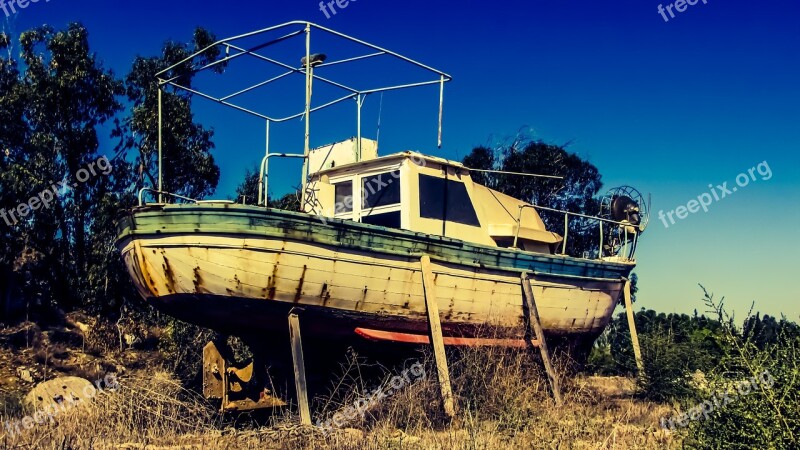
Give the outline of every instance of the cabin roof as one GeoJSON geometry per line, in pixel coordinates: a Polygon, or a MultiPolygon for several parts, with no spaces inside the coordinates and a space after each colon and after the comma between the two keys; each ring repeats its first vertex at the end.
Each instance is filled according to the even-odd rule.
{"type": "Polygon", "coordinates": [[[351,170],[355,168],[361,168],[368,169],[377,166],[382,166],[395,160],[399,160],[411,158],[431,162],[445,166],[454,167],[463,170],[468,171],[469,169],[459,162],[438,157],[427,155],[414,151],[409,150],[391,154],[368,160],[350,163],[319,171],[314,175],[331,175],[343,171],[351,170]]]}

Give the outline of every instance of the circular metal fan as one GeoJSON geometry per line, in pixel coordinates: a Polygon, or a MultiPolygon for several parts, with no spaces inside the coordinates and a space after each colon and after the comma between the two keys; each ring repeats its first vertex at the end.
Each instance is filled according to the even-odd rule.
{"type": "Polygon", "coordinates": [[[601,203],[601,208],[600,217],[623,223],[629,223],[635,232],[642,233],[646,227],[649,221],[649,207],[640,192],[634,188],[629,186],[621,186],[609,190],[604,197],[601,203]]]}
{"type": "Polygon", "coordinates": [[[602,199],[599,217],[619,223],[617,224],[605,224],[604,229],[604,243],[602,251],[604,255],[620,255],[620,253],[627,253],[626,257],[632,257],[638,241],[638,237],[645,229],[649,221],[649,205],[638,190],[629,186],[621,186],[609,190],[602,199]]]}

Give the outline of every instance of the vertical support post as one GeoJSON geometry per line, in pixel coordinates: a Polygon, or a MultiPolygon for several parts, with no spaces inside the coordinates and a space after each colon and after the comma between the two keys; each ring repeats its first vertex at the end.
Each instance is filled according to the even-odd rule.
{"type": "Polygon", "coordinates": [[[440,80],[440,101],[439,108],[438,131],[438,148],[442,148],[442,138],[443,116],[444,84],[445,82],[444,75],[441,75],[440,80]]]}
{"type": "Polygon", "coordinates": [[[455,405],[450,382],[449,373],[444,346],[436,293],[435,283],[431,265],[430,257],[424,254],[421,259],[421,270],[423,279],[423,283],[430,333],[430,338],[434,353],[438,377],[443,403],[444,412],[450,418],[455,417],[455,405]]]}
{"type": "Polygon", "coordinates": [[[308,160],[310,152],[310,117],[312,90],[313,72],[313,66],[311,63],[311,27],[309,22],[306,26],[306,57],[305,61],[306,69],[305,124],[304,156],[301,185],[302,185],[301,196],[301,204],[306,205],[305,201],[308,173],[308,160]]]}
{"type": "Polygon", "coordinates": [[[265,164],[267,164],[269,152],[270,142],[270,126],[271,122],[268,118],[266,121],[266,132],[265,153],[265,157],[262,161],[260,169],[260,173],[258,193],[258,201],[257,205],[262,207],[262,198],[263,200],[263,206],[268,206],[268,193],[266,192],[265,173],[266,171],[265,164]]]}
{"type": "Polygon", "coordinates": [[[524,294],[524,307],[526,317],[528,324],[532,327],[539,344],[540,353],[548,378],[556,405],[560,406],[563,402],[561,395],[560,383],[551,361],[543,330],[540,323],[538,310],[527,273],[526,271],[521,274],[521,282],[524,294]]]}
{"type": "Polygon", "coordinates": [[[162,149],[163,141],[162,135],[163,131],[162,128],[163,121],[162,116],[163,108],[161,80],[159,78],[157,87],[158,89],[158,179],[159,203],[163,203],[162,168],[162,149]]]}
{"type": "Polygon", "coordinates": [[[623,226],[622,228],[623,228],[625,234],[623,250],[622,254],[623,254],[626,260],[628,259],[627,252],[628,254],[628,241],[627,234],[628,236],[627,230],[627,226],[623,226]]]}
{"type": "Polygon", "coordinates": [[[512,247],[514,249],[518,249],[517,245],[518,243],[518,237],[520,232],[521,226],[521,218],[523,210],[525,206],[520,204],[519,208],[519,212],[516,220],[516,224],[517,228],[516,227],[514,239],[512,247]]]}
{"type": "Polygon", "coordinates": [[[362,94],[359,93],[356,98],[357,106],[357,138],[356,149],[357,147],[356,162],[361,161],[362,157],[362,145],[361,141],[362,137],[362,113],[363,99],[362,94]]]}
{"type": "Polygon", "coordinates": [[[311,425],[311,418],[308,399],[304,360],[303,355],[301,338],[298,312],[294,309],[289,313],[289,326],[296,388],[300,414],[301,424],[307,425],[311,425]]]}
{"type": "Polygon", "coordinates": [[[598,259],[602,259],[603,257],[604,234],[603,231],[603,221],[601,220],[599,221],[600,237],[600,242],[598,254],[598,259]]]}
{"type": "Polygon", "coordinates": [[[630,280],[626,278],[624,281],[624,285],[623,292],[628,323],[635,357],[638,373],[640,377],[644,375],[644,366],[634,318],[631,296],[631,284],[630,280]]]}
{"type": "Polygon", "coordinates": [[[562,248],[562,254],[566,256],[566,251],[568,236],[568,225],[569,213],[565,213],[565,221],[564,234],[564,238],[562,248]]]}

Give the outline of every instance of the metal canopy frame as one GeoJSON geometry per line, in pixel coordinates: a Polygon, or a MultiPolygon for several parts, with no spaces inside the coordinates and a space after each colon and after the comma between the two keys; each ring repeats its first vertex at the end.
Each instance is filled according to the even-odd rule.
{"type": "MultiPolygon", "coordinates": [[[[220,40],[198,51],[156,74],[158,85],[158,113],[159,117],[158,144],[158,189],[159,203],[163,203],[163,180],[162,176],[163,122],[162,95],[166,86],[170,86],[265,120],[266,124],[266,150],[262,165],[261,183],[266,176],[266,162],[270,156],[282,156],[282,153],[270,154],[269,149],[270,124],[284,122],[303,117],[305,121],[305,142],[303,156],[302,193],[305,193],[308,174],[308,157],[310,150],[310,114],[350,99],[355,100],[357,105],[357,159],[361,159],[361,111],[365,98],[370,94],[438,84],[440,86],[437,147],[442,148],[442,128],[444,84],[453,78],[446,73],[397,53],[311,22],[303,21],[292,21],[286,23],[220,40]],[[286,72],[224,96],[218,97],[176,83],[179,76],[169,73],[181,66],[198,60],[205,52],[216,47],[222,47],[226,56],[190,70],[192,75],[245,56],[257,59],[285,69],[286,72]],[[432,80],[413,83],[386,86],[361,90],[313,73],[316,70],[331,66],[345,64],[377,57],[389,56],[433,74],[436,78],[432,80]],[[304,111],[284,117],[276,117],[241,106],[232,101],[237,97],[293,75],[303,75],[306,79],[306,102],[304,111]],[[316,64],[312,61],[311,36],[314,29],[368,48],[370,53],[334,61],[316,64]],[[298,68],[262,54],[261,50],[278,43],[304,35],[306,44],[305,65],[298,68]],[[312,105],[312,83],[317,81],[344,91],[344,96],[317,106],[312,105]],[[250,48],[236,45],[237,41],[262,35],[286,29],[287,33],[250,48]]],[[[263,201],[265,205],[267,196],[265,191],[263,201]]]]}

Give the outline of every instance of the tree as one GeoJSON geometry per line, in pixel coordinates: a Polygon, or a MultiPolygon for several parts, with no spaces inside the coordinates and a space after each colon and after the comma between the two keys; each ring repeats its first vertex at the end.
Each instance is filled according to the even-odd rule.
{"type": "MultiPolygon", "coordinates": [[[[192,93],[164,85],[162,94],[163,122],[163,189],[167,192],[200,199],[213,193],[216,188],[220,174],[211,152],[214,147],[212,131],[195,122],[191,111],[192,93]]],[[[136,182],[138,189],[146,185],[158,188],[158,82],[155,74],[184,60],[192,54],[207,47],[217,40],[214,35],[202,28],[196,28],[191,45],[168,41],[164,44],[161,55],[156,57],[137,57],[126,79],[128,99],[133,103],[132,112],[125,122],[127,134],[125,147],[139,149],[139,178],[136,182]]],[[[186,61],[160,77],[191,89],[194,76],[195,63],[202,65],[215,61],[220,55],[219,49],[212,47],[203,53],[197,61],[186,61]]],[[[225,63],[214,65],[211,70],[220,73],[225,69],[225,63]]]]}
{"type": "MultiPolygon", "coordinates": [[[[510,143],[504,144],[495,150],[484,147],[477,147],[462,161],[469,168],[533,174],[563,176],[564,180],[502,174],[473,172],[473,180],[503,193],[539,206],[596,216],[599,212],[600,202],[595,198],[602,187],[601,175],[594,165],[575,154],[567,151],[566,147],[549,144],[522,134],[510,143]]],[[[597,222],[570,216],[567,253],[572,255],[597,254],[599,247],[599,228],[597,222]]],[[[564,232],[564,215],[548,211],[538,210],[548,230],[564,232]]]]}
{"type": "MultiPolygon", "coordinates": [[[[87,30],[81,24],[70,24],[65,30],[57,31],[49,27],[35,28],[20,34],[20,65],[11,54],[1,61],[0,77],[3,124],[0,128],[0,142],[4,146],[3,174],[0,180],[3,207],[10,219],[0,225],[8,227],[2,236],[13,245],[6,247],[2,259],[6,263],[13,262],[15,271],[21,277],[28,302],[45,306],[54,305],[69,309],[80,305],[105,302],[97,296],[99,286],[105,282],[96,277],[97,251],[109,245],[98,246],[97,236],[91,232],[111,213],[102,214],[101,210],[122,201],[126,184],[124,161],[118,161],[116,168],[100,163],[100,155],[111,152],[101,152],[98,129],[114,118],[122,108],[119,98],[124,92],[122,82],[101,64],[90,50],[87,30]]],[[[1,43],[10,49],[11,39],[4,35],[1,43]]]]}

